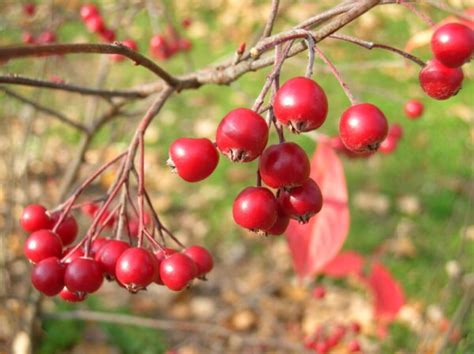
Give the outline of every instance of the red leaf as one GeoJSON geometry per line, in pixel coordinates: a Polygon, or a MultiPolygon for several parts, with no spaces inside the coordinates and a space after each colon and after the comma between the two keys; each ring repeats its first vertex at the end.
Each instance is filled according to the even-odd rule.
{"type": "Polygon", "coordinates": [[[321,270],[323,274],[333,277],[340,278],[347,276],[350,274],[361,274],[364,262],[364,258],[358,253],[354,251],[347,251],[339,254],[334,258],[321,270]]]}
{"type": "Polygon", "coordinates": [[[374,305],[375,317],[378,322],[387,323],[393,321],[402,306],[405,302],[405,297],[402,289],[398,282],[394,279],[389,271],[379,262],[374,262],[372,266],[371,272],[367,279],[367,283],[373,293],[374,299],[374,305]]]}
{"type": "Polygon", "coordinates": [[[320,213],[310,219],[309,223],[302,225],[292,220],[287,230],[287,238],[292,256],[295,269],[300,278],[311,276],[322,268],[337,255],[347,236],[349,228],[349,215],[347,190],[343,166],[340,159],[327,142],[320,142],[312,159],[311,166],[311,176],[318,184],[321,189],[323,197],[323,207],[320,213]]]}

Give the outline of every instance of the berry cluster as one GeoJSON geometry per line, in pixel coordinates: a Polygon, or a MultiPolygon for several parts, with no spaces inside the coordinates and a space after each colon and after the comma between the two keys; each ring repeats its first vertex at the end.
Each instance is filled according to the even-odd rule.
{"type": "Polygon", "coordinates": [[[86,4],[81,7],[80,11],[80,15],[83,22],[89,31],[98,35],[99,35],[102,40],[106,42],[113,42],[116,36],[115,32],[111,29],[107,27],[103,18],[100,13],[99,9],[93,4],[86,4]]]}
{"type": "Polygon", "coordinates": [[[345,345],[346,351],[350,353],[354,353],[361,352],[362,349],[359,340],[355,339],[362,329],[358,322],[353,322],[347,325],[340,324],[329,326],[318,326],[312,335],[307,337],[305,340],[305,346],[306,348],[314,351],[319,354],[324,354],[328,353],[336,347],[340,346],[342,341],[345,345]]]}
{"type": "MultiPolygon", "coordinates": [[[[78,225],[74,216],[62,217],[60,212],[49,213],[42,205],[29,205],[23,210],[20,221],[22,228],[30,234],[24,245],[24,253],[34,266],[31,276],[32,283],[35,288],[46,295],[51,296],[59,295],[64,300],[74,302],[83,301],[87,295],[96,291],[101,287],[104,277],[110,281],[116,281],[118,285],[133,293],[143,290],[152,284],[164,285],[174,291],[183,290],[195,278],[205,279],[205,275],[213,269],[213,258],[208,250],[198,245],[185,248],[182,252],[171,248],[159,247],[149,249],[135,243],[138,233],[137,220],[132,218],[128,221],[128,226],[129,242],[100,236],[94,238],[86,237],[76,245],[71,246],[78,234],[78,225]]],[[[117,222],[113,214],[109,214],[103,221],[104,227],[112,227],[117,222]]],[[[85,204],[82,209],[93,216],[99,210],[95,204],[85,204]]],[[[151,224],[149,215],[145,222],[151,224]]]]}
{"type": "MultiPolygon", "coordinates": [[[[181,36],[179,34],[173,26],[168,25],[164,34],[157,34],[153,36],[150,40],[150,54],[157,59],[161,60],[165,60],[169,59],[179,52],[186,52],[192,49],[192,42],[188,39],[181,36]]],[[[190,21],[185,19],[182,24],[184,28],[188,27],[190,25],[190,21]]]]}
{"type": "Polygon", "coordinates": [[[431,48],[434,56],[421,71],[419,75],[419,80],[422,88],[426,94],[435,99],[440,100],[444,100],[457,94],[461,87],[463,82],[464,76],[461,66],[470,60],[474,52],[474,31],[467,26],[461,23],[449,23],[439,27],[433,34],[431,40],[431,48]]]}

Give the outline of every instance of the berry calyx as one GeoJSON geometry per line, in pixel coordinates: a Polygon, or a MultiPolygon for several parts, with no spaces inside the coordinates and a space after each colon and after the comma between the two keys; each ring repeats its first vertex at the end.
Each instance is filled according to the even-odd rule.
{"type": "Polygon", "coordinates": [[[219,150],[233,162],[249,162],[260,156],[266,145],[268,140],[268,127],[264,119],[257,113],[249,109],[243,108],[237,108],[228,113],[219,124],[216,133],[216,143],[219,150]]]}
{"type": "Polygon", "coordinates": [[[219,156],[217,151],[213,144],[209,139],[203,138],[179,138],[172,143],[169,149],[169,157],[168,164],[173,170],[177,172],[180,177],[189,182],[198,182],[208,177],[215,169],[219,160],[219,156]]]}
{"type": "Polygon", "coordinates": [[[117,261],[122,254],[128,249],[130,248],[130,245],[126,242],[118,240],[110,240],[104,244],[95,255],[94,259],[96,260],[105,276],[109,279],[115,279],[116,275],[115,273],[117,261]]]}
{"type": "Polygon", "coordinates": [[[101,268],[97,262],[90,258],[77,258],[67,265],[64,277],[64,283],[69,290],[73,292],[79,292],[92,293],[98,290],[102,286],[103,278],[101,268]]]}
{"type": "Polygon", "coordinates": [[[278,213],[278,206],[276,198],[270,190],[264,187],[248,187],[241,191],[234,201],[233,206],[233,216],[234,220],[238,225],[256,232],[262,231],[263,232],[271,228],[277,219],[278,213]]]}
{"type": "Polygon", "coordinates": [[[444,65],[439,61],[432,58],[420,72],[419,77],[419,81],[423,91],[431,97],[438,100],[445,100],[457,94],[461,88],[464,75],[461,68],[450,68],[444,65]]]}
{"type": "Polygon", "coordinates": [[[323,199],[320,188],[314,180],[308,179],[304,184],[298,187],[295,187],[287,191],[282,190],[278,197],[278,201],[284,211],[289,217],[297,220],[301,223],[307,223],[311,217],[321,210],[323,203],[323,199]]]}
{"type": "Polygon", "coordinates": [[[423,113],[424,109],[424,105],[418,100],[414,99],[410,99],[412,100],[407,101],[404,107],[404,111],[407,117],[411,119],[415,119],[421,117],[423,113]]]}
{"type": "Polygon", "coordinates": [[[62,300],[73,303],[80,302],[84,301],[87,295],[87,294],[83,292],[81,293],[72,292],[65,287],[64,287],[59,294],[59,296],[62,300]]]}
{"type": "Polygon", "coordinates": [[[48,296],[53,296],[58,294],[63,289],[64,285],[64,281],[65,267],[60,261],[57,257],[51,257],[44,259],[37,264],[36,264],[32,271],[31,276],[31,281],[34,287],[39,291],[48,296]]]}
{"type": "MultiPolygon", "coordinates": [[[[78,232],[78,225],[76,220],[73,215],[68,215],[59,226],[56,231],[57,234],[60,238],[64,247],[74,242],[77,236],[78,232]]],[[[56,224],[60,217],[61,213],[57,212],[52,214],[51,218],[54,224],[56,224]]]]}
{"type": "Polygon", "coordinates": [[[179,291],[185,288],[191,281],[195,277],[196,271],[196,266],[194,262],[187,255],[180,253],[175,253],[170,256],[162,261],[160,265],[160,277],[165,285],[170,289],[175,291],[179,291]]]}
{"type": "Polygon", "coordinates": [[[126,249],[117,260],[115,272],[117,281],[126,287],[130,292],[135,293],[146,288],[150,284],[154,281],[158,263],[154,255],[149,251],[140,247],[135,247],[126,249]]]}
{"type": "Polygon", "coordinates": [[[466,25],[459,23],[447,23],[436,30],[431,39],[431,48],[435,57],[446,66],[453,68],[459,67],[470,60],[474,52],[474,31],[466,25]]]}
{"type": "Polygon", "coordinates": [[[307,132],[319,128],[324,122],[326,118],[328,110],[328,104],[326,95],[323,89],[314,81],[305,77],[296,77],[285,82],[276,93],[273,106],[274,113],[276,117],[283,125],[287,125],[293,133],[307,132]]]}
{"type": "Polygon", "coordinates": [[[52,221],[50,217],[47,212],[46,208],[41,205],[32,204],[24,208],[21,215],[20,220],[20,224],[23,229],[27,232],[31,233],[40,230],[44,229],[48,229],[52,227],[52,221]]]}
{"type": "Polygon", "coordinates": [[[264,183],[273,188],[293,187],[301,185],[308,179],[310,172],[310,162],[304,150],[297,144],[290,142],[281,143],[273,145],[264,150],[259,161],[259,172],[264,183]]]}
{"type": "Polygon", "coordinates": [[[387,135],[388,131],[388,123],[386,117],[380,109],[374,105],[369,103],[362,103],[351,106],[345,111],[341,117],[339,125],[339,134],[342,141],[349,150],[360,153],[376,151],[381,143],[387,135]]]}
{"type": "Polygon", "coordinates": [[[210,252],[206,248],[196,245],[187,248],[182,252],[194,261],[197,269],[197,273],[196,277],[202,277],[211,271],[213,267],[213,258],[210,252]]]}
{"type": "Polygon", "coordinates": [[[27,258],[33,263],[37,263],[47,258],[52,257],[61,258],[62,252],[62,244],[60,239],[56,234],[49,230],[40,230],[33,233],[29,236],[25,242],[24,248],[24,252],[27,258]]]}

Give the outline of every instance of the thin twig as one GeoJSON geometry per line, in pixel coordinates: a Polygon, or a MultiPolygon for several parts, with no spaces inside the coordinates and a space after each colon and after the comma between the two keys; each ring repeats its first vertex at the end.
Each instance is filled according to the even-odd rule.
{"type": "Polygon", "coordinates": [[[265,25],[261,38],[264,38],[270,36],[273,28],[274,24],[278,11],[279,4],[280,0],[272,0],[272,2],[270,14],[265,25]]]}

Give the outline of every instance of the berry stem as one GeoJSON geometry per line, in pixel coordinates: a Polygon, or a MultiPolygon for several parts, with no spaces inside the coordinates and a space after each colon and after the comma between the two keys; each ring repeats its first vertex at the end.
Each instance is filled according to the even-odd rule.
{"type": "Polygon", "coordinates": [[[403,0],[399,0],[399,4],[407,8],[408,9],[412,12],[431,27],[435,26],[434,22],[428,15],[423,12],[419,10],[412,4],[407,1],[403,0]]]}
{"type": "Polygon", "coordinates": [[[144,192],[145,188],[144,183],[145,185],[144,178],[145,180],[144,171],[144,141],[143,134],[141,134],[138,139],[139,145],[139,158],[138,181],[138,191],[137,195],[139,208],[139,228],[138,247],[141,247],[143,242],[143,235],[145,226],[144,217],[144,192]]]}
{"type": "Polygon", "coordinates": [[[305,74],[305,77],[310,78],[313,74],[313,68],[315,56],[315,43],[313,38],[309,31],[306,40],[308,47],[308,62],[305,74]]]}

